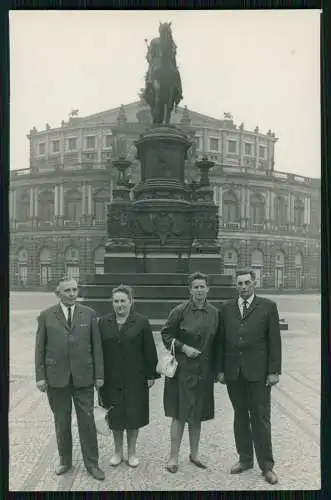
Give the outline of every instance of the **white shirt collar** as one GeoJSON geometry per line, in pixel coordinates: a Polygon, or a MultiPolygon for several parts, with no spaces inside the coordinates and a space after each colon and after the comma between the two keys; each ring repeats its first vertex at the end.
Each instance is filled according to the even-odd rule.
{"type": "MultiPolygon", "coordinates": [[[[60,305],[66,319],[68,318],[68,306],[64,305],[60,300],[60,305]]],[[[75,308],[75,304],[74,304],[70,306],[71,308],[71,317],[73,317],[74,310],[75,308]]]]}
{"type": "Polygon", "coordinates": [[[247,299],[244,299],[241,297],[238,298],[238,303],[239,307],[242,307],[244,302],[244,300],[246,300],[247,304],[247,306],[248,308],[251,304],[255,296],[255,294],[253,294],[247,299]]]}

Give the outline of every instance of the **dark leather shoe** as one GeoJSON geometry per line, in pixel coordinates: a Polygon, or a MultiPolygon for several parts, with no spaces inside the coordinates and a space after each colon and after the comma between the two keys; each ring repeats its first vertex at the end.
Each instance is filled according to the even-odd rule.
{"type": "Polygon", "coordinates": [[[197,459],[193,459],[191,455],[189,457],[190,462],[197,466],[199,468],[203,469],[207,469],[207,465],[201,462],[201,461],[197,459]]]}
{"type": "Polygon", "coordinates": [[[173,465],[168,465],[167,463],[166,468],[170,473],[177,473],[178,469],[178,465],[172,464],[173,465]]]}
{"type": "Polygon", "coordinates": [[[237,474],[241,473],[245,471],[253,468],[253,463],[245,463],[238,461],[231,469],[231,474],[237,474]]]}
{"type": "Polygon", "coordinates": [[[103,471],[98,467],[89,467],[91,468],[87,468],[88,473],[95,479],[101,481],[105,479],[105,475],[103,471]]]}
{"type": "Polygon", "coordinates": [[[263,474],[266,480],[269,484],[273,485],[278,483],[278,478],[276,474],[273,470],[268,470],[263,473],[263,474]]]}
{"type": "Polygon", "coordinates": [[[72,467],[72,465],[70,464],[61,464],[57,466],[55,470],[55,474],[59,476],[64,474],[68,472],[72,467]]]}

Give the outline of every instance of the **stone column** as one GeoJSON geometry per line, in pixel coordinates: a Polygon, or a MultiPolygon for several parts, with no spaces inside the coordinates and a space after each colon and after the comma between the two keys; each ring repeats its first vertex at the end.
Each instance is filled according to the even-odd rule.
{"type": "Polygon", "coordinates": [[[307,225],[309,226],[311,223],[311,198],[309,194],[307,197],[307,225]]]}
{"type": "Polygon", "coordinates": [[[291,194],[291,224],[293,228],[294,224],[294,203],[295,201],[294,196],[295,195],[291,194]]]}
{"type": "Polygon", "coordinates": [[[288,211],[287,215],[289,227],[291,227],[292,223],[292,195],[290,191],[288,194],[288,211]]]}
{"type": "Polygon", "coordinates": [[[240,193],[240,216],[241,228],[245,228],[246,226],[246,215],[245,217],[246,211],[246,204],[245,187],[243,186],[241,186],[240,193]]]}
{"type": "Polygon", "coordinates": [[[275,221],[275,212],[274,208],[275,198],[275,193],[272,191],[270,191],[270,216],[271,226],[273,226],[275,221]]]}
{"type": "Polygon", "coordinates": [[[243,156],[244,158],[244,152],[243,139],[243,135],[242,130],[239,135],[239,163],[240,167],[243,167],[244,165],[243,156]]]}
{"type": "Polygon", "coordinates": [[[113,184],[113,180],[110,179],[110,203],[112,203],[113,199],[113,190],[114,186],[113,184]]]}
{"type": "Polygon", "coordinates": [[[271,193],[269,189],[267,189],[266,196],[266,210],[265,214],[266,222],[266,227],[269,231],[270,230],[271,224],[270,216],[271,202],[271,193]]]}
{"type": "Polygon", "coordinates": [[[273,144],[272,139],[269,138],[267,142],[267,154],[268,170],[271,171],[272,169],[272,158],[273,154],[272,149],[273,144]]]}
{"type": "Polygon", "coordinates": [[[227,155],[227,139],[228,135],[227,134],[223,129],[221,137],[222,139],[222,153],[223,163],[225,162],[227,155]]]}
{"type": "Polygon", "coordinates": [[[82,160],[83,142],[83,129],[81,129],[79,130],[78,143],[78,160],[79,164],[82,164],[82,160]]]}
{"type": "Polygon", "coordinates": [[[60,217],[64,218],[64,186],[61,184],[59,187],[59,213],[60,217]]]}
{"type": "Polygon", "coordinates": [[[213,187],[213,200],[216,206],[217,204],[218,206],[218,187],[219,186],[215,185],[213,187]]]}
{"type": "Polygon", "coordinates": [[[38,217],[38,213],[39,201],[38,196],[39,198],[39,188],[37,187],[35,187],[34,202],[34,216],[37,217],[38,217]]]}
{"type": "Polygon", "coordinates": [[[56,184],[56,186],[54,186],[54,214],[55,218],[57,218],[59,214],[59,205],[58,201],[59,197],[59,188],[56,184]]]}
{"type": "Polygon", "coordinates": [[[87,187],[87,212],[88,216],[92,216],[92,186],[90,183],[87,187]]]}
{"type": "Polygon", "coordinates": [[[81,213],[82,211],[82,218],[83,216],[83,219],[86,214],[86,186],[85,182],[84,182],[81,187],[82,197],[82,208],[81,213]]]}
{"type": "Polygon", "coordinates": [[[100,128],[98,129],[97,130],[97,161],[100,165],[101,164],[102,158],[102,129],[100,128]]]}
{"type": "Polygon", "coordinates": [[[245,190],[246,192],[246,211],[245,216],[246,220],[246,224],[248,227],[250,220],[250,191],[248,186],[247,185],[245,190]]]}
{"type": "Polygon", "coordinates": [[[219,186],[219,191],[218,208],[218,212],[220,227],[223,227],[223,186],[219,186]]]}
{"type": "Polygon", "coordinates": [[[65,145],[65,139],[64,132],[61,131],[60,136],[60,163],[63,164],[64,164],[65,145]]]}
{"type": "Polygon", "coordinates": [[[256,135],[255,142],[255,155],[256,153],[255,160],[255,168],[259,169],[259,146],[260,144],[258,132],[256,135]]]}
{"type": "Polygon", "coordinates": [[[203,141],[203,147],[202,151],[205,152],[209,152],[209,151],[208,134],[206,129],[203,129],[203,133],[202,137],[203,141]]]}
{"type": "Polygon", "coordinates": [[[32,218],[33,218],[34,214],[34,188],[32,187],[30,187],[30,196],[29,213],[29,217],[32,218]]]}
{"type": "Polygon", "coordinates": [[[304,224],[305,226],[308,225],[308,221],[309,203],[309,199],[308,194],[306,194],[304,200],[304,224]]]}

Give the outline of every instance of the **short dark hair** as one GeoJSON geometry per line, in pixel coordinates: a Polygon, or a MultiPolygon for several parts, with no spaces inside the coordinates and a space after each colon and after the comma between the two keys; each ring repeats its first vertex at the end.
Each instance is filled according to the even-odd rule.
{"type": "Polygon", "coordinates": [[[70,278],[66,275],[63,275],[62,277],[56,280],[55,281],[55,290],[57,290],[60,284],[67,281],[76,281],[78,285],[78,280],[75,278],[70,278]]]}
{"type": "Polygon", "coordinates": [[[243,269],[236,270],[236,279],[239,276],[246,274],[250,274],[253,281],[256,277],[256,274],[254,270],[250,268],[245,268],[243,269]]]}
{"type": "Polygon", "coordinates": [[[131,302],[133,301],[133,290],[130,286],[123,284],[118,285],[120,286],[115,287],[112,291],[112,295],[113,297],[115,293],[120,292],[126,294],[131,302]]]}
{"type": "Polygon", "coordinates": [[[207,275],[200,272],[195,272],[191,274],[190,274],[188,278],[188,284],[191,288],[193,281],[198,280],[203,280],[207,283],[205,284],[208,285],[208,277],[207,275]]]}

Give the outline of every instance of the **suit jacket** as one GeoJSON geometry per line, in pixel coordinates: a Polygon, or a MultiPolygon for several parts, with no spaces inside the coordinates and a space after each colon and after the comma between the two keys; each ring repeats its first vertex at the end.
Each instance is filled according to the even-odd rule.
{"type": "Polygon", "coordinates": [[[38,327],[36,336],[35,357],[35,365],[36,381],[46,380],[49,386],[56,387],[64,387],[68,385],[72,376],[74,387],[87,387],[93,384],[95,380],[104,378],[103,354],[100,335],[95,311],[76,302],[71,328],[68,327],[64,314],[59,303],[43,311],[38,318],[38,327]]]}
{"type": "Polygon", "coordinates": [[[217,373],[224,372],[225,381],[231,381],[237,379],[241,370],[245,378],[250,381],[264,381],[268,374],[281,373],[281,339],[277,306],[273,301],[255,296],[244,319],[241,316],[237,298],[229,301],[222,305],[220,312],[220,330],[219,335],[220,339],[216,355],[217,373]]]}

